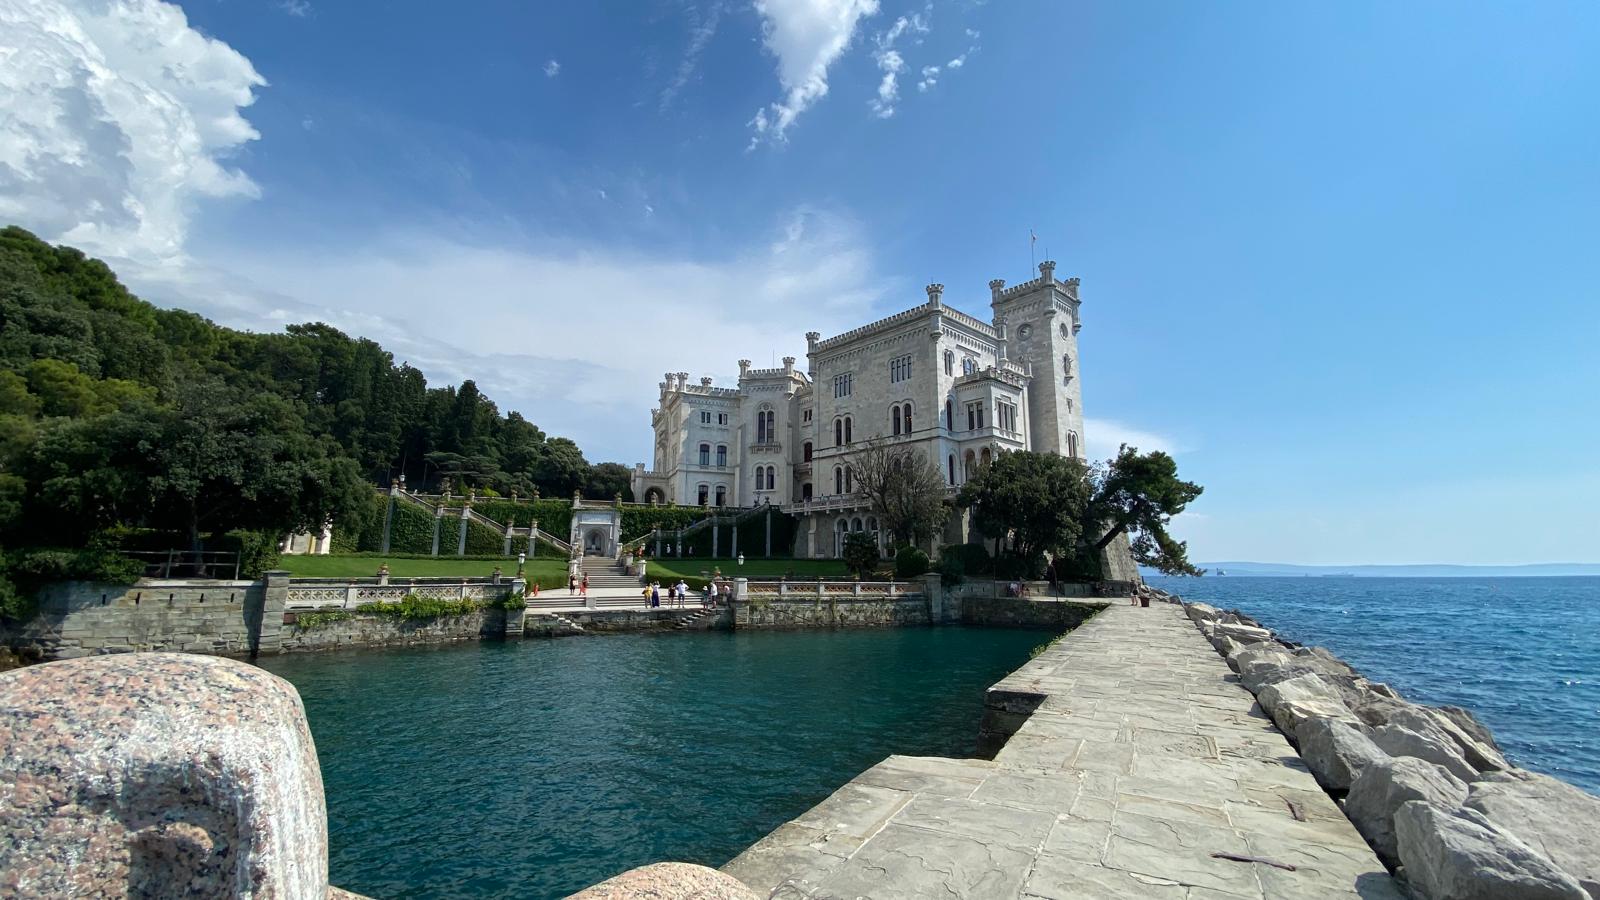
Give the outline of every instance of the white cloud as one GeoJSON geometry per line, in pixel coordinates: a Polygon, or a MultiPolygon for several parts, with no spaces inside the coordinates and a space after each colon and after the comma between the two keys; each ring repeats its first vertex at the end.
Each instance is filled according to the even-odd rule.
{"type": "Polygon", "coordinates": [[[472,378],[505,410],[518,409],[546,431],[573,437],[593,460],[649,461],[649,409],[656,404],[662,372],[681,370],[731,383],[738,357],[768,363],[789,354],[804,359],[806,330],[836,333],[867,320],[888,289],[873,267],[867,240],[851,217],[831,211],[803,207],[783,216],[767,239],[717,258],[696,259],[604,246],[541,242],[536,249],[496,246],[485,240],[448,241],[432,236],[446,229],[423,229],[363,246],[322,247],[255,255],[248,247],[218,261],[219,269],[124,271],[133,287],[151,301],[183,306],[235,327],[275,331],[292,322],[317,320],[375,340],[440,384],[472,378]]]}
{"type": "Polygon", "coordinates": [[[280,8],[290,15],[297,17],[306,17],[311,13],[312,9],[311,4],[305,0],[281,0],[280,4],[280,8]]]}
{"type": "Polygon", "coordinates": [[[878,118],[892,118],[899,97],[898,78],[905,68],[903,57],[894,48],[895,43],[906,33],[925,34],[929,31],[928,20],[931,15],[931,5],[924,13],[898,17],[890,28],[875,37],[876,50],[873,55],[878,68],[884,73],[877,90],[877,96],[869,101],[869,106],[878,118]]]}
{"type": "Polygon", "coordinates": [[[862,18],[877,14],[879,0],[755,0],[755,7],[763,21],[763,40],[765,48],[777,58],[779,82],[785,92],[782,99],[758,110],[749,123],[754,132],[751,148],[764,141],[782,143],[796,118],[828,92],[828,69],[850,45],[857,25],[862,18]]]}
{"type": "Polygon", "coordinates": [[[561,63],[555,59],[550,59],[544,64],[543,69],[545,75],[549,78],[553,78],[558,75],[561,69],[561,63]]]}
{"type": "Polygon", "coordinates": [[[925,92],[936,85],[941,71],[941,67],[936,65],[924,66],[921,71],[921,78],[917,85],[919,92],[925,92]]]}
{"type": "Polygon", "coordinates": [[[228,153],[260,136],[240,112],[254,101],[254,88],[267,84],[243,55],[191,28],[179,6],[151,0],[83,4],[48,0],[3,0],[0,9],[0,221],[18,222],[51,240],[68,242],[91,252],[155,263],[180,263],[193,204],[200,197],[258,196],[258,187],[244,172],[223,165],[228,153]]]}
{"type": "Polygon", "coordinates": [[[1173,439],[1155,432],[1145,430],[1114,420],[1085,417],[1084,424],[1086,454],[1091,461],[1107,459],[1115,456],[1120,446],[1126,444],[1145,452],[1160,450],[1174,455],[1186,449],[1173,439]]]}

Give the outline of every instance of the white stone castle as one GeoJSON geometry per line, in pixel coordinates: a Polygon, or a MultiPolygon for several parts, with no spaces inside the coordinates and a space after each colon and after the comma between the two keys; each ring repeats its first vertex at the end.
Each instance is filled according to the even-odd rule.
{"type": "MultiPolygon", "coordinates": [[[[1080,329],[1078,279],[1056,280],[1054,261],[1045,261],[1038,278],[1006,289],[1003,279],[990,282],[992,316],[987,322],[944,304],[942,284],[928,285],[924,304],[830,338],[809,332],[806,371],[797,370],[793,356],[784,358],[782,368],[756,369],[742,359],[737,387],[718,387],[708,377],[689,385],[687,373],[668,373],[660,386],[660,405],[652,411],[654,458],[652,468],[637,464],[630,485],[637,501],[723,507],[750,507],[769,503],[801,518],[794,554],[803,557],[837,556],[846,531],[879,532],[865,499],[855,492],[846,462],[866,439],[877,438],[918,451],[940,467],[952,495],[979,467],[1000,452],[1023,449],[1084,458],[1077,336],[1080,329]]],[[[945,536],[946,542],[967,539],[959,516],[945,536]]]]}

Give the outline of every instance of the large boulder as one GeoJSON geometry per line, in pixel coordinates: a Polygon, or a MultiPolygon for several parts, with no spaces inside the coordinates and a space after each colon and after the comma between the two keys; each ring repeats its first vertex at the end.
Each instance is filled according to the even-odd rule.
{"type": "Polygon", "coordinates": [[[1295,732],[1299,753],[1318,781],[1328,791],[1341,795],[1348,791],[1355,776],[1371,762],[1387,755],[1363,731],[1349,721],[1323,717],[1313,717],[1300,722],[1295,732]]]}
{"type": "Polygon", "coordinates": [[[1203,621],[1216,621],[1220,619],[1222,614],[1220,610],[1205,603],[1194,602],[1184,604],[1184,612],[1196,625],[1203,621]]]}
{"type": "Polygon", "coordinates": [[[1319,717],[1354,719],[1335,688],[1316,675],[1307,673],[1266,685],[1257,695],[1258,702],[1283,732],[1292,735],[1300,722],[1308,718],[1319,717]]]}
{"type": "Polygon", "coordinates": [[[1395,710],[1388,718],[1388,723],[1404,727],[1450,743],[1457,749],[1464,760],[1477,772],[1498,771],[1511,768],[1492,741],[1481,740],[1477,732],[1487,735],[1486,729],[1466,714],[1476,728],[1470,731],[1462,726],[1456,716],[1435,708],[1416,706],[1395,710]]]}
{"type": "Polygon", "coordinates": [[[670,862],[659,863],[632,869],[571,896],[567,900],[760,900],[760,895],[732,876],[695,864],[670,862]]]}
{"type": "Polygon", "coordinates": [[[1541,853],[1491,823],[1487,818],[1472,810],[1447,811],[1424,801],[1411,801],[1402,805],[1393,819],[1399,855],[1412,890],[1424,900],[1589,900],[1579,882],[1541,853]]]}
{"type": "Polygon", "coordinates": [[[1483,814],[1498,827],[1543,853],[1564,870],[1578,879],[1591,897],[1600,900],[1600,798],[1555,778],[1522,770],[1513,770],[1485,774],[1472,784],[1465,806],[1483,814]]]}
{"type": "Polygon", "coordinates": [[[1388,724],[1372,730],[1370,734],[1371,741],[1390,756],[1409,756],[1436,764],[1464,782],[1472,780],[1478,773],[1462,756],[1448,736],[1434,732],[1421,733],[1397,724],[1388,724]]]}
{"type": "Polygon", "coordinates": [[[1240,623],[1220,623],[1215,626],[1215,633],[1229,637],[1242,644],[1249,644],[1270,642],[1273,636],[1271,631],[1267,629],[1240,623]]]}
{"type": "Polygon", "coordinates": [[[320,769],[300,698],[290,684],[254,666],[223,658],[172,653],[130,653],[54,662],[0,674],[0,809],[5,810],[0,849],[0,897],[154,896],[322,898],[328,893],[327,825],[320,769]]]}
{"type": "Polygon", "coordinates": [[[1434,713],[1450,720],[1458,728],[1478,742],[1500,753],[1500,748],[1489,729],[1468,710],[1457,706],[1446,705],[1432,708],[1434,713]]]}
{"type": "Polygon", "coordinates": [[[1412,801],[1423,801],[1448,809],[1458,808],[1469,792],[1466,784],[1438,766],[1412,757],[1385,757],[1372,760],[1355,775],[1344,805],[1346,814],[1384,863],[1392,869],[1399,864],[1393,817],[1401,806],[1412,801]]]}
{"type": "Polygon", "coordinates": [[[1228,654],[1228,664],[1236,671],[1240,671],[1245,667],[1257,662],[1272,662],[1280,665],[1288,663],[1292,658],[1289,652],[1274,643],[1241,645],[1228,654]]]}
{"type": "Polygon", "coordinates": [[[1359,674],[1355,669],[1333,654],[1324,647],[1301,647],[1292,652],[1298,663],[1328,674],[1354,677],[1359,674]]]}

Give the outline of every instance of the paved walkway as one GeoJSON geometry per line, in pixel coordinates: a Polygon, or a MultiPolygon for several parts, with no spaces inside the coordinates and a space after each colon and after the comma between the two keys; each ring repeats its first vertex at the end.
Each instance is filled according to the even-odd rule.
{"type": "Polygon", "coordinates": [[[1155,604],[1148,608],[1113,605],[991,689],[1044,697],[993,761],[891,756],[723,867],[764,896],[779,898],[887,898],[1229,900],[1240,898],[1379,898],[1397,900],[1401,895],[1379,861],[1222,660],[1175,605],[1155,604]]]}

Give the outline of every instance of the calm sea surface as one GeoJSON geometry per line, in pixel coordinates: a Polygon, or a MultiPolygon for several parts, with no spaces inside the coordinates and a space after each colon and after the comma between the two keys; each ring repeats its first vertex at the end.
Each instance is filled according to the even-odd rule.
{"type": "Polygon", "coordinates": [[[1475,712],[1493,731],[1498,742],[1515,763],[1562,778],[1600,794],[1600,577],[1468,578],[1285,578],[1208,576],[1200,579],[1151,578],[1149,582],[1187,598],[1243,611],[1292,640],[1326,646],[1373,680],[1387,682],[1415,701],[1463,706],[1475,712]]]}
{"type": "Polygon", "coordinates": [[[1049,635],[1039,632],[950,628],[820,632],[615,636],[469,645],[438,649],[319,654],[273,658],[262,665],[295,684],[305,702],[323,770],[329,812],[332,883],[374,897],[558,897],[637,865],[670,859],[718,866],[889,754],[970,756],[976,741],[984,689],[1022,664],[1049,635]]]}

